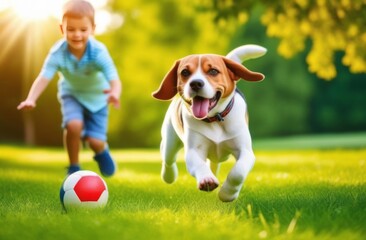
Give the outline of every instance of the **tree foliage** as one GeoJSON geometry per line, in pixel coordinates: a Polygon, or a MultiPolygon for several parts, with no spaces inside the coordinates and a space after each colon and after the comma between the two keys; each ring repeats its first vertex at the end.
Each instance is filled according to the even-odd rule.
{"type": "Polygon", "coordinates": [[[238,81],[238,86],[245,95],[248,106],[251,133],[254,138],[263,137],[307,133],[310,129],[308,122],[307,124],[309,111],[308,106],[313,96],[313,88],[314,82],[311,77],[305,66],[303,53],[295,56],[290,60],[285,59],[276,53],[276,47],[278,43],[277,39],[267,38],[265,27],[260,24],[260,17],[262,13],[262,9],[256,8],[252,12],[250,17],[246,23],[237,29],[237,33],[233,36],[230,48],[231,49],[239,45],[252,43],[259,44],[266,47],[268,51],[263,57],[244,62],[245,66],[252,70],[264,73],[266,77],[265,80],[259,83],[253,83],[242,81],[238,81]]]}
{"type": "Polygon", "coordinates": [[[342,58],[342,63],[349,68],[352,73],[366,73],[366,0],[296,0],[292,1],[284,0],[263,0],[259,1],[223,0],[212,0],[212,2],[206,2],[206,6],[213,9],[217,12],[217,19],[227,19],[232,17],[242,19],[242,15],[248,15],[255,5],[259,2],[265,7],[265,11],[261,19],[262,23],[267,27],[267,35],[273,37],[279,38],[278,52],[284,57],[289,58],[304,50],[308,39],[312,44],[311,49],[306,58],[310,73],[314,73],[319,77],[325,79],[333,79],[337,74],[337,70],[334,63],[335,59],[335,53],[339,51],[345,52],[342,58]]]}

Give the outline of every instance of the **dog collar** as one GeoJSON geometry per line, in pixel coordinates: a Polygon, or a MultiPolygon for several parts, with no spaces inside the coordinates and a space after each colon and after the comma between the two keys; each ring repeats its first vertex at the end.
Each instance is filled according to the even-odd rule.
{"type": "Polygon", "coordinates": [[[224,121],[224,117],[228,115],[230,112],[234,104],[234,103],[235,95],[230,101],[229,103],[224,110],[220,113],[218,113],[212,117],[208,117],[204,119],[201,120],[204,121],[208,123],[211,123],[217,121],[221,122],[224,121]]]}

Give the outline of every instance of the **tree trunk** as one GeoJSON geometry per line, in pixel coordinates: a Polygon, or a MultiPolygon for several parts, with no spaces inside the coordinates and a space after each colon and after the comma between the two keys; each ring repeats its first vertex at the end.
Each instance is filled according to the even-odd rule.
{"type": "Polygon", "coordinates": [[[35,130],[34,119],[31,112],[24,112],[23,115],[24,136],[24,141],[26,145],[31,146],[35,145],[36,143],[36,137],[35,130]]]}

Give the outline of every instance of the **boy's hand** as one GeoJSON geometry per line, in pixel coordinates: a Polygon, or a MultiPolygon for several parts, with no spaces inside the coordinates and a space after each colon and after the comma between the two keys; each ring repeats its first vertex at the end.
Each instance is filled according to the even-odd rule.
{"type": "Polygon", "coordinates": [[[36,107],[36,103],[34,101],[30,100],[26,100],[22,102],[17,106],[18,111],[19,110],[30,110],[36,107]]]}
{"type": "Polygon", "coordinates": [[[108,94],[108,98],[107,99],[108,103],[111,103],[117,110],[120,106],[120,103],[118,94],[117,94],[113,91],[110,89],[109,89],[102,91],[106,94],[108,94]]]}

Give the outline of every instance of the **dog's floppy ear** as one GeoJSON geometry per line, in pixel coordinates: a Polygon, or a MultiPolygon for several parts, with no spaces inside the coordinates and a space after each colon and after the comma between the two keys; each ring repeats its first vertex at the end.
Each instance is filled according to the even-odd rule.
{"type": "Polygon", "coordinates": [[[180,61],[181,60],[179,60],[175,62],[175,63],[168,73],[167,73],[162,81],[160,86],[159,89],[152,93],[152,96],[160,100],[169,100],[174,97],[177,93],[177,71],[180,61]]]}
{"type": "Polygon", "coordinates": [[[225,64],[228,69],[230,77],[234,80],[236,81],[240,79],[241,77],[243,80],[250,81],[260,81],[264,79],[265,77],[262,73],[256,72],[251,71],[242,65],[232,60],[225,57],[223,57],[223,60],[225,64]]]}

